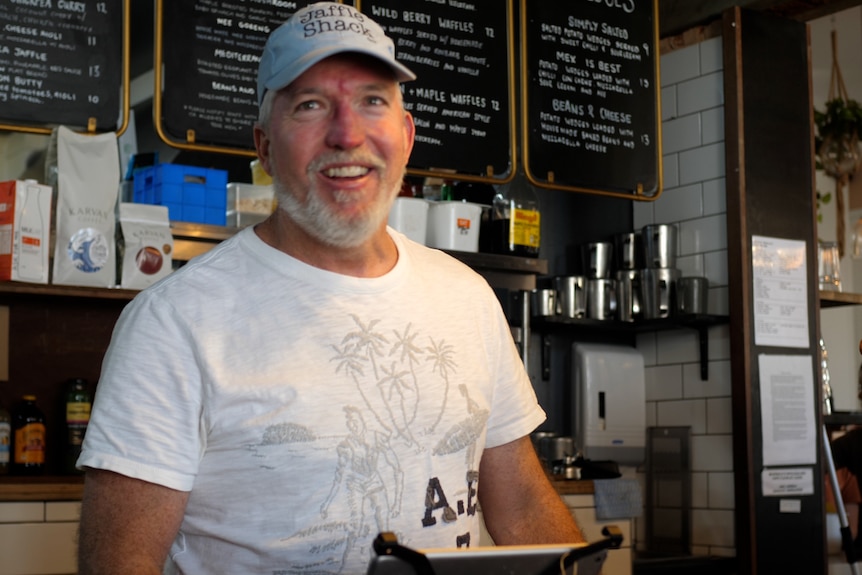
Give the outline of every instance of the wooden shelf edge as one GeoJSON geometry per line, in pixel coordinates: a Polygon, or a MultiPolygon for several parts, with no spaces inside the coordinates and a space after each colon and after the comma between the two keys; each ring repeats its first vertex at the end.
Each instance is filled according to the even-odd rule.
{"type": "Polygon", "coordinates": [[[451,250],[441,250],[472,268],[501,271],[505,272],[544,275],[548,275],[548,261],[543,259],[493,254],[482,252],[467,252],[451,250]]]}
{"type": "Polygon", "coordinates": [[[0,502],[21,501],[80,501],[83,494],[83,477],[17,477],[0,477],[0,502]]]}
{"type": "Polygon", "coordinates": [[[30,295],[87,298],[123,300],[129,301],[137,294],[138,290],[115,288],[106,288],[49,284],[34,284],[10,281],[2,281],[0,285],[0,294],[30,295]]]}
{"type": "Polygon", "coordinates": [[[820,304],[820,308],[836,307],[850,305],[862,305],[862,294],[819,290],[820,304]]]}

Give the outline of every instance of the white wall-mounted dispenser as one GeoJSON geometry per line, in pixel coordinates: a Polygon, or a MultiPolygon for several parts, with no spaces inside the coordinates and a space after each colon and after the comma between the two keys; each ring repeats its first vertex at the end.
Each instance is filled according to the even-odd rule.
{"type": "Polygon", "coordinates": [[[646,430],[645,373],[643,356],[634,348],[625,346],[585,343],[573,343],[572,348],[572,398],[576,448],[584,458],[597,461],[611,460],[623,465],[640,465],[645,459],[646,430]]]}

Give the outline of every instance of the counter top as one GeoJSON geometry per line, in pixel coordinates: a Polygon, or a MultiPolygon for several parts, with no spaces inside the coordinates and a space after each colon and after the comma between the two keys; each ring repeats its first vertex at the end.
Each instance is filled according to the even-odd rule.
{"type": "Polygon", "coordinates": [[[592,495],[594,492],[593,480],[560,480],[552,479],[551,481],[553,486],[560,495],[592,495]]]}
{"type": "MultiPolygon", "coordinates": [[[[0,501],[57,501],[80,500],[83,493],[83,477],[61,476],[29,477],[8,476],[0,478],[0,501]]],[[[570,495],[593,494],[593,482],[589,480],[552,480],[552,484],[560,495],[570,495]]]]}

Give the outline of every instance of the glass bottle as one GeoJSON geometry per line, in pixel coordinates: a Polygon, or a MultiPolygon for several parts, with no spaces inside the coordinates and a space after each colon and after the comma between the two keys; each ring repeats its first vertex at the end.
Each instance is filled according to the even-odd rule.
{"type": "Polygon", "coordinates": [[[9,474],[11,454],[11,418],[10,414],[1,403],[0,405],[0,475],[4,475],[9,474]]]}
{"type": "Polygon", "coordinates": [[[44,414],[36,404],[36,395],[24,395],[21,401],[12,414],[13,449],[12,472],[18,475],[37,475],[43,473],[45,464],[46,446],[46,430],[44,414]]]}
{"type": "Polygon", "coordinates": [[[491,219],[492,248],[495,253],[515,256],[538,257],[539,253],[541,233],[541,221],[538,197],[535,189],[528,181],[523,171],[519,171],[515,178],[508,183],[496,187],[497,192],[493,199],[491,219]]]}
{"type": "Polygon", "coordinates": [[[76,463],[81,451],[81,447],[90,417],[92,402],[87,380],[79,378],[67,380],[65,395],[65,437],[63,471],[69,474],[78,474],[82,472],[76,468],[76,463]]]}

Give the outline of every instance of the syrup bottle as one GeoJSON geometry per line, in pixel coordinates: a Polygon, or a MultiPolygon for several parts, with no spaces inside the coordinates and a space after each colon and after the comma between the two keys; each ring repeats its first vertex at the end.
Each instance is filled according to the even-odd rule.
{"type": "Polygon", "coordinates": [[[12,417],[13,451],[12,472],[17,475],[38,475],[44,472],[46,453],[46,433],[45,418],[43,413],[36,404],[36,395],[24,395],[20,403],[14,411],[12,417]]]}
{"type": "Polygon", "coordinates": [[[67,381],[65,395],[65,441],[63,459],[63,472],[70,474],[78,474],[82,472],[76,468],[76,463],[81,451],[82,444],[90,417],[92,402],[90,393],[88,389],[88,383],[85,379],[75,378],[67,381]]]}
{"type": "Polygon", "coordinates": [[[539,257],[541,222],[538,197],[535,189],[526,178],[523,170],[519,170],[515,178],[507,184],[497,186],[497,192],[493,199],[490,225],[492,236],[492,248],[495,253],[506,255],[529,257],[539,257]]]}

